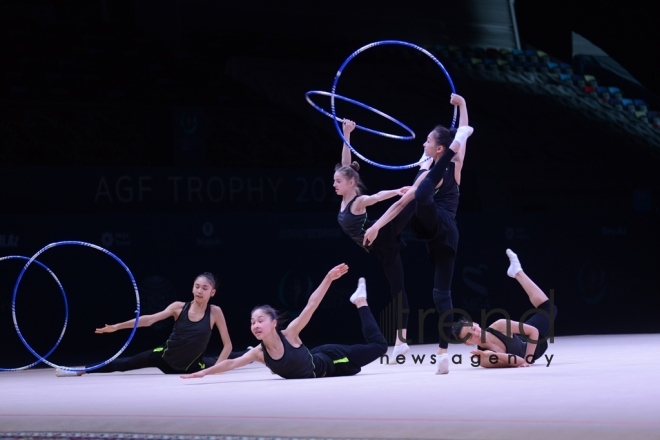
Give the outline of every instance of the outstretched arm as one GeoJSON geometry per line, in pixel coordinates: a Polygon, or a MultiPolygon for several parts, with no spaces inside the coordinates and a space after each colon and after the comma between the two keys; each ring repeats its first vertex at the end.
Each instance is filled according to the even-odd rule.
{"type": "Polygon", "coordinates": [[[351,207],[351,211],[355,214],[359,214],[367,208],[365,207],[371,206],[381,201],[389,199],[396,196],[402,196],[412,187],[406,186],[401,188],[392,190],[384,190],[372,195],[359,196],[355,201],[351,207]]]}
{"type": "Polygon", "coordinates": [[[297,339],[299,334],[308,323],[311,317],[320,304],[332,282],[347,273],[348,267],[346,264],[342,263],[329,271],[319,286],[311,295],[305,307],[298,317],[289,323],[287,327],[283,332],[289,340],[293,340],[297,339]]]}
{"type": "MultiPolygon", "coordinates": [[[[342,126],[343,128],[343,134],[345,139],[350,143],[350,133],[354,130],[355,126],[355,122],[347,119],[344,119],[342,126]]],[[[351,152],[349,148],[344,141],[342,149],[341,162],[342,166],[349,166],[352,161],[351,152]]]]}
{"type": "Polygon", "coordinates": [[[264,362],[261,345],[253,348],[243,355],[235,359],[227,359],[217,363],[210,367],[199,371],[195,373],[182,375],[180,377],[184,379],[197,378],[201,378],[208,374],[216,374],[221,373],[242,367],[254,361],[264,362]]]}
{"type": "Polygon", "coordinates": [[[384,214],[369,228],[365,232],[363,243],[364,246],[371,245],[377,237],[379,230],[397,216],[409,202],[415,198],[415,191],[419,183],[428,174],[424,171],[415,182],[412,187],[408,188],[401,198],[392,204],[384,214]]]}
{"type": "MultiPolygon", "coordinates": [[[[148,327],[155,323],[170,317],[177,317],[185,304],[182,302],[174,302],[168,306],[165,310],[151,315],[146,315],[138,317],[138,327],[148,327]]],[[[97,328],[94,333],[111,333],[121,329],[126,329],[133,328],[135,324],[135,318],[127,321],[111,325],[105,324],[104,328],[97,328]]]]}

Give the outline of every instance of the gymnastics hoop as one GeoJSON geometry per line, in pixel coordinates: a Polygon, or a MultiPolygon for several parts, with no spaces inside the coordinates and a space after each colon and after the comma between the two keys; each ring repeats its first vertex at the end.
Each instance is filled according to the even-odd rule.
{"type": "MultiPolygon", "coordinates": [[[[59,287],[64,300],[65,310],[65,315],[64,324],[60,335],[55,344],[44,357],[48,357],[58,346],[64,335],[68,321],[68,303],[65,291],[61,283],[57,277],[49,268],[39,261],[33,261],[46,270],[53,278],[59,287]]],[[[43,361],[40,359],[31,364],[15,368],[4,368],[0,367],[0,371],[19,371],[28,369],[43,361]]],[[[11,259],[17,259],[30,260],[30,257],[20,256],[7,256],[3,257],[0,257],[0,261],[11,259]]]]}
{"type": "MultiPolygon", "coordinates": [[[[449,82],[452,93],[456,93],[453,82],[447,71],[440,61],[424,48],[414,44],[397,40],[384,40],[365,45],[354,52],[345,60],[336,73],[331,90],[331,112],[334,124],[341,138],[353,153],[358,157],[367,163],[381,168],[393,170],[400,170],[412,168],[417,166],[429,159],[424,159],[414,163],[406,165],[387,165],[378,163],[367,158],[356,151],[346,139],[339,125],[335,107],[336,88],[340,77],[347,64],[357,55],[370,48],[382,45],[401,45],[415,49],[423,53],[433,60],[441,69],[449,82]]],[[[455,127],[457,116],[457,107],[454,105],[454,114],[450,128],[451,129],[455,127]]]]}
{"type": "Polygon", "coordinates": [[[78,241],[62,241],[52,243],[44,247],[32,256],[23,268],[18,277],[14,289],[12,299],[12,315],[15,327],[21,341],[28,350],[41,361],[52,367],[77,372],[88,372],[103,367],[118,357],[127,347],[131,341],[137,329],[139,320],[140,308],[140,302],[138,289],[134,278],[130,270],[124,263],[124,262],[111,252],[99,246],[90,243],[78,241]],[[36,258],[48,249],[64,245],[78,245],[92,248],[100,251],[116,260],[128,274],[134,289],[136,297],[135,323],[128,339],[116,354],[107,360],[98,364],[89,367],[81,368],[68,367],[62,366],[52,363],[34,351],[24,338],[18,326],[15,311],[15,304],[17,291],[23,276],[27,269],[36,258]]]}
{"type": "Polygon", "coordinates": [[[310,96],[315,94],[332,97],[332,99],[337,98],[346,101],[364,108],[381,116],[393,122],[411,134],[408,136],[403,136],[385,133],[356,124],[355,127],[356,128],[378,135],[397,140],[411,140],[415,139],[415,133],[407,126],[401,122],[383,112],[356,100],[344,96],[323,91],[308,91],[305,95],[307,102],[320,112],[332,118],[335,117],[330,113],[326,111],[311,100],[310,96]]]}

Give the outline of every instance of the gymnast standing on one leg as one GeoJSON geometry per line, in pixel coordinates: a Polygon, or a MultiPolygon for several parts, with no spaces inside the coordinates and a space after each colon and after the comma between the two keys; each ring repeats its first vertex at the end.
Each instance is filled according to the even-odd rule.
{"type": "Polygon", "coordinates": [[[458,341],[464,341],[466,345],[477,345],[477,349],[470,352],[479,357],[479,365],[486,368],[517,367],[527,367],[544,354],[548,347],[547,339],[553,327],[557,309],[552,302],[545,294],[526,274],[522,269],[518,256],[508,248],[506,253],[510,261],[510,265],[507,271],[507,275],[517,280],[526,293],[533,306],[539,310],[523,323],[506,319],[499,319],[482,331],[481,327],[476,323],[470,323],[462,317],[452,329],[452,333],[458,341]]]}
{"type": "MultiPolygon", "coordinates": [[[[358,163],[352,161],[349,147],[344,143],[342,148],[341,163],[335,169],[333,186],[336,192],[342,199],[338,216],[338,221],[343,231],[364,250],[379,259],[389,283],[396,320],[396,340],[390,363],[396,364],[395,360],[397,355],[405,354],[410,350],[406,341],[409,310],[409,305],[404,286],[404,272],[401,256],[402,249],[405,245],[401,239],[401,233],[407,224],[412,213],[411,209],[403,211],[384,227],[376,241],[368,246],[363,245],[365,230],[374,222],[368,218],[367,208],[381,201],[405,194],[408,187],[392,190],[381,191],[373,195],[362,195],[362,186],[358,172],[360,167],[358,163]]],[[[355,122],[345,119],[343,123],[343,133],[346,140],[350,142],[350,134],[356,126],[355,122]]]]}
{"type": "Polygon", "coordinates": [[[254,361],[264,363],[274,373],[286,379],[296,379],[354,375],[360,372],[362,367],[374,361],[385,354],[387,350],[387,342],[381,332],[368,306],[366,298],[366,289],[358,289],[350,298],[351,302],[356,305],[362,324],[362,332],[367,344],[348,345],[328,344],[309,349],[304,345],[299,335],[308,323],[333,281],[347,273],[349,267],[345,264],[340,264],[329,271],[319,286],[311,295],[306,306],[297,318],[290,322],[284,330],[278,330],[277,314],[269,305],[259,306],[252,311],[251,322],[251,331],[261,343],[239,358],[225,360],[211,367],[192,374],[182,375],[184,379],[203,377],[207,374],[220,373],[242,367],[254,361]]]}
{"type": "MultiPolygon", "coordinates": [[[[197,371],[231,356],[232,345],[223,312],[219,306],[209,304],[210,299],[216,294],[216,279],[211,273],[206,272],[195,278],[192,289],[193,300],[189,302],[175,301],[165,309],[155,314],[140,316],[138,320],[138,327],[148,327],[155,323],[171,317],[175,319],[174,327],[167,341],[162,346],[128,357],[120,357],[97,369],[89,371],[92,373],[102,373],[133,370],[152,367],[159,368],[164,374],[178,374],[197,371]],[[223,348],[218,358],[203,356],[215,326],[218,330],[223,344],[223,348]]],[[[98,328],[95,333],[111,333],[121,329],[132,329],[135,324],[135,318],[131,320],[98,328]]],[[[59,376],[81,376],[84,371],[57,368],[55,373],[59,376]]]]}
{"type": "Polygon", "coordinates": [[[440,338],[436,374],[448,374],[449,360],[447,352],[453,318],[452,308],[451,287],[458,241],[458,230],[455,217],[459,201],[459,187],[467,140],[474,130],[468,124],[468,114],[465,99],[459,95],[451,94],[450,103],[459,108],[459,126],[455,133],[440,125],[430,132],[424,145],[424,154],[433,158],[435,165],[428,171],[422,166],[414,184],[408,192],[397,201],[365,232],[364,243],[368,244],[376,240],[380,229],[399,214],[411,201],[415,201],[415,209],[411,221],[411,226],[416,235],[426,242],[430,260],[434,268],[434,278],[433,299],[440,317],[440,338]]]}

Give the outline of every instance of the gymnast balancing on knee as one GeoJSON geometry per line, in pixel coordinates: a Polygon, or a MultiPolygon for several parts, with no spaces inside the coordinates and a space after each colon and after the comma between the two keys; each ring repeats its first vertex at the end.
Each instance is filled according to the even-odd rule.
{"type": "MultiPolygon", "coordinates": [[[[89,371],[91,373],[102,373],[134,370],[143,368],[156,367],[166,374],[178,374],[197,371],[230,357],[232,346],[223,312],[219,306],[209,304],[210,299],[216,294],[216,281],[213,275],[207,272],[198,276],[194,281],[192,292],[193,300],[189,302],[175,301],[165,309],[155,314],[139,316],[138,327],[148,327],[155,323],[171,317],[175,319],[174,327],[166,343],[152,350],[146,351],[133,356],[117,358],[101,368],[89,371]],[[223,348],[218,358],[204,356],[213,328],[217,327],[223,344],[223,348]]],[[[135,319],[98,328],[95,333],[111,333],[121,329],[133,328],[135,319]]],[[[84,371],[57,368],[55,373],[59,376],[81,376],[84,371]]]]}
{"type": "MultiPolygon", "coordinates": [[[[340,264],[329,271],[317,289],[313,292],[301,314],[287,325],[284,330],[279,330],[277,313],[268,305],[256,307],[252,312],[251,321],[251,331],[261,343],[239,358],[224,360],[209,368],[191,374],[181,375],[185,379],[202,377],[209,374],[226,372],[246,365],[254,361],[262,362],[274,373],[286,379],[296,379],[354,375],[360,372],[362,367],[374,361],[387,352],[387,342],[379,329],[367,304],[365,288],[360,288],[351,296],[350,301],[357,306],[362,325],[362,331],[367,343],[354,345],[328,344],[308,349],[301,340],[299,334],[305,327],[322,300],[333,281],[347,273],[349,267],[345,264],[340,264]]],[[[361,278],[359,283],[363,284],[365,280],[361,278]]]]}
{"type": "MultiPolygon", "coordinates": [[[[367,228],[373,224],[373,220],[368,219],[367,208],[378,202],[402,195],[407,191],[408,187],[393,190],[381,191],[373,195],[362,195],[360,177],[358,173],[360,167],[357,162],[352,162],[350,148],[344,143],[342,148],[341,163],[335,169],[333,185],[337,194],[343,198],[338,215],[338,221],[343,231],[362,248],[380,260],[389,283],[396,318],[396,341],[390,364],[396,364],[395,360],[398,355],[407,353],[409,348],[406,342],[409,310],[408,300],[404,287],[404,272],[401,256],[402,249],[405,245],[401,239],[401,233],[407,224],[412,214],[412,209],[401,211],[393,220],[383,227],[377,240],[367,246],[363,245],[364,233],[367,228]]],[[[350,133],[355,129],[355,122],[345,119],[343,123],[344,138],[350,143],[350,133]]]]}
{"type": "Polygon", "coordinates": [[[447,351],[450,338],[450,330],[453,319],[452,309],[451,286],[458,240],[458,232],[455,217],[459,201],[459,187],[467,140],[474,130],[468,124],[468,114],[465,99],[459,95],[451,94],[450,103],[459,108],[459,126],[455,133],[442,126],[438,126],[430,132],[424,145],[424,154],[433,158],[435,165],[427,171],[429,164],[422,164],[413,186],[398,200],[365,232],[364,243],[368,244],[376,240],[380,229],[402,211],[411,201],[415,201],[414,213],[411,219],[411,226],[417,237],[426,241],[430,261],[434,267],[434,278],[433,299],[440,318],[440,339],[438,353],[439,357],[436,374],[447,374],[449,363],[447,351]]]}
{"type": "Polygon", "coordinates": [[[510,261],[510,265],[507,271],[507,275],[517,280],[526,293],[534,308],[539,310],[523,323],[506,319],[499,319],[483,331],[477,323],[470,323],[463,316],[452,329],[453,336],[467,345],[477,345],[477,349],[470,352],[479,357],[479,365],[488,368],[517,367],[527,367],[544,354],[548,347],[547,339],[554,325],[557,309],[552,302],[545,294],[523,271],[517,255],[508,248],[506,253],[510,261]]]}

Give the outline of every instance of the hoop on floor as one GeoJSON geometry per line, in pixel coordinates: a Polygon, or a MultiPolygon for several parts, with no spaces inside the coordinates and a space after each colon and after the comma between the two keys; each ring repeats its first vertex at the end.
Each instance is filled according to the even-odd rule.
{"type": "MultiPolygon", "coordinates": [[[[55,274],[44,264],[34,259],[35,263],[45,269],[53,278],[59,287],[63,297],[65,309],[65,316],[62,330],[55,344],[44,356],[44,358],[48,357],[57,348],[65,333],[68,321],[68,303],[65,291],[61,283],[55,274]]],[[[0,371],[18,371],[28,369],[43,361],[40,359],[31,364],[15,368],[4,368],[0,367],[0,371]]],[[[11,259],[31,260],[29,257],[21,256],[6,256],[4,257],[0,257],[0,261],[11,259]]],[[[14,325],[18,333],[19,329],[16,326],[16,322],[14,319],[14,325]]]]}
{"type": "Polygon", "coordinates": [[[326,111],[311,100],[310,95],[319,94],[317,95],[330,96],[332,99],[337,98],[359,106],[377,114],[395,123],[411,134],[408,136],[403,136],[385,133],[356,124],[355,127],[374,134],[398,140],[411,140],[415,139],[415,133],[406,125],[394,118],[381,111],[356,100],[339,95],[323,91],[308,91],[305,95],[307,102],[322,113],[332,118],[336,118],[336,116],[326,111]]]}
{"type": "Polygon", "coordinates": [[[14,289],[12,299],[12,315],[15,327],[21,341],[28,350],[41,361],[52,367],[71,371],[82,372],[88,372],[102,367],[113,361],[125,350],[132,339],[137,329],[140,311],[140,302],[138,289],[134,278],[130,270],[124,263],[124,262],[111,252],[99,246],[90,243],[78,241],[60,241],[48,245],[44,247],[32,256],[23,268],[18,277],[14,289]],[[64,245],[77,245],[89,247],[100,251],[116,260],[123,268],[127,273],[133,286],[136,297],[136,301],[135,322],[128,339],[116,354],[107,360],[98,364],[89,367],[79,368],[61,366],[48,361],[45,356],[41,356],[32,349],[21,333],[17,321],[15,311],[16,296],[21,280],[29,266],[36,261],[37,257],[47,250],[55,247],[64,245]]]}

